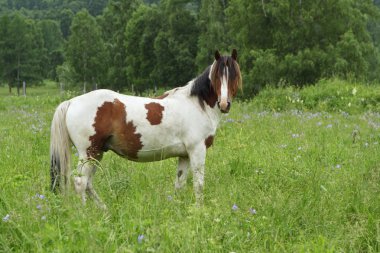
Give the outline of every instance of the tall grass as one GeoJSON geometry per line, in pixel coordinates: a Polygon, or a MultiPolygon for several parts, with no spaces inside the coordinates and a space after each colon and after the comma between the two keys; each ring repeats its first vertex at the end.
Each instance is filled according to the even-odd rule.
{"type": "Polygon", "coordinates": [[[208,151],[206,163],[205,204],[201,209],[195,208],[191,177],[185,189],[177,194],[174,190],[174,182],[176,171],[176,159],[171,159],[160,162],[140,164],[124,160],[110,152],[106,154],[96,174],[94,186],[108,207],[107,213],[99,210],[91,200],[83,207],[73,190],[68,196],[55,195],[49,192],[49,129],[54,109],[62,99],[57,90],[31,89],[27,97],[10,96],[0,89],[0,219],[0,251],[39,252],[380,252],[380,131],[380,114],[372,108],[378,108],[375,102],[371,108],[362,105],[360,97],[370,98],[378,96],[378,87],[371,87],[358,84],[348,84],[335,80],[302,90],[266,90],[251,101],[233,103],[231,113],[223,118],[212,148],[208,151]],[[337,103],[342,99],[336,95],[339,90],[344,100],[349,96],[352,110],[337,103]],[[324,101],[338,101],[335,106],[324,106],[324,101]],[[288,98],[300,98],[303,102],[293,102],[288,98]],[[358,90],[352,94],[354,86],[358,90]]]}

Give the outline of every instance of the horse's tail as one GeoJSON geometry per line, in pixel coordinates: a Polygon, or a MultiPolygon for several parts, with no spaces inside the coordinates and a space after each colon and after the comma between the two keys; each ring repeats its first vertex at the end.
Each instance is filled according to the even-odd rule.
{"type": "Polygon", "coordinates": [[[63,101],[57,108],[54,114],[51,127],[50,154],[50,160],[51,190],[55,192],[57,187],[60,187],[63,192],[68,189],[70,182],[70,177],[69,179],[71,168],[70,169],[71,161],[70,139],[66,124],[66,114],[68,109],[70,105],[70,101],[63,101]]]}

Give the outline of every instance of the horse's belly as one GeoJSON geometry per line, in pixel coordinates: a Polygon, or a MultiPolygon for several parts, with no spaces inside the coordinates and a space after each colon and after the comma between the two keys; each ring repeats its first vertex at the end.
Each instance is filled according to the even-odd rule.
{"type": "Polygon", "coordinates": [[[172,145],[161,148],[155,149],[141,149],[138,153],[138,157],[137,162],[145,162],[158,161],[166,159],[172,157],[182,157],[187,156],[186,147],[182,144],[174,144],[176,145],[172,145]]]}

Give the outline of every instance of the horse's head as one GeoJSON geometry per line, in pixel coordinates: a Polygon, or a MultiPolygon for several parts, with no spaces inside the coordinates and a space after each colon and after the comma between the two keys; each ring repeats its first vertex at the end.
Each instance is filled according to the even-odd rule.
{"type": "Polygon", "coordinates": [[[217,105],[222,113],[228,113],[231,106],[232,98],[236,96],[238,88],[241,87],[242,83],[240,68],[237,62],[237,53],[236,49],[233,49],[231,56],[221,56],[218,50],[215,53],[215,60],[211,67],[210,74],[209,78],[214,89],[218,97],[217,105]]]}

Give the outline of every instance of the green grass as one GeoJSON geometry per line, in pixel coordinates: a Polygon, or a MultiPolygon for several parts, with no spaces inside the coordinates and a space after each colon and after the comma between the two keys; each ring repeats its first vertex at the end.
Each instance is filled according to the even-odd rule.
{"type": "MultiPolygon", "coordinates": [[[[108,206],[108,212],[103,212],[91,201],[84,207],[72,189],[68,196],[56,195],[49,192],[49,129],[54,110],[62,99],[56,88],[30,88],[27,97],[9,96],[6,87],[0,87],[0,219],[9,214],[9,221],[0,220],[0,252],[247,252],[380,252],[380,114],[368,108],[359,106],[353,111],[346,111],[330,106],[321,111],[321,101],[310,107],[297,108],[280,90],[271,90],[272,99],[288,101],[280,110],[275,106],[281,102],[265,104],[269,97],[269,91],[264,92],[251,101],[233,103],[231,113],[223,118],[212,148],[208,151],[206,163],[205,204],[202,209],[196,209],[192,188],[191,177],[184,191],[176,194],[174,190],[174,182],[176,171],[176,160],[172,159],[160,162],[140,164],[124,160],[110,152],[106,154],[95,176],[95,188],[108,206]],[[138,242],[139,235],[144,235],[142,242],[138,242]],[[43,200],[36,194],[44,194],[43,200]],[[235,203],[237,210],[231,209],[235,203]]],[[[289,95],[305,94],[304,101],[310,99],[317,100],[317,95],[326,88],[322,85],[301,90],[294,90],[289,95]]],[[[379,88],[357,85],[358,91],[369,94],[379,88]]],[[[335,96],[335,89],[327,100],[342,99],[335,96]]],[[[345,89],[343,83],[339,88],[345,89]]]]}

